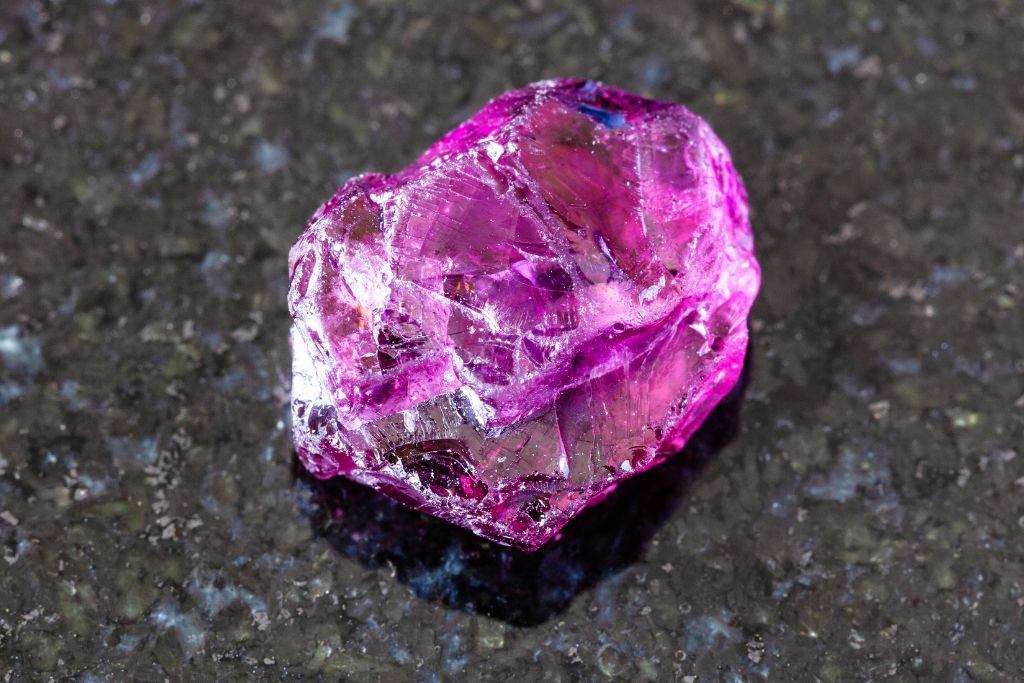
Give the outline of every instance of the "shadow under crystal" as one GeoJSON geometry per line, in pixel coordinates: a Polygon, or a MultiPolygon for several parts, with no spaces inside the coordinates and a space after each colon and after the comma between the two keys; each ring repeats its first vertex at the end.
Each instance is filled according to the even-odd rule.
{"type": "Polygon", "coordinates": [[[335,550],[372,568],[392,566],[399,581],[409,586],[418,597],[468,612],[483,614],[520,626],[541,624],[566,609],[577,594],[629,566],[639,558],[647,543],[680,504],[689,487],[713,456],[738,433],[740,409],[750,370],[749,346],[746,365],[737,384],[680,452],[663,463],[620,484],[607,499],[581,512],[549,543],[532,553],[501,546],[432,516],[409,509],[375,491],[341,476],[322,481],[309,474],[295,457],[294,471],[301,509],[307,515],[316,536],[327,541],[335,550]]]}

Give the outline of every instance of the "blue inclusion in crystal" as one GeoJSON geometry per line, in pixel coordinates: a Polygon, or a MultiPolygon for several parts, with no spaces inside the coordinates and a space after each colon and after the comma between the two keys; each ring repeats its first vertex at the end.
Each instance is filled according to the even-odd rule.
{"type": "Polygon", "coordinates": [[[617,112],[613,112],[606,109],[585,104],[581,104],[577,106],[579,111],[601,123],[607,127],[612,129],[626,127],[628,126],[622,114],[617,112]]]}

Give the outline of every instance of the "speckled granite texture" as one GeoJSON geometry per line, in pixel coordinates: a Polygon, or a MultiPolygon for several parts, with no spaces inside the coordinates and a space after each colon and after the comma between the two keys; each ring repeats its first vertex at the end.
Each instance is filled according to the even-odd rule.
{"type": "Polygon", "coordinates": [[[202,3],[7,0],[0,10],[0,680],[321,680],[1013,681],[1024,676],[1024,55],[1024,4],[1018,0],[589,2],[540,0],[518,3],[386,0],[202,3]],[[684,102],[707,118],[730,147],[749,188],[765,284],[752,316],[751,359],[744,384],[682,457],[636,480],[569,527],[564,541],[524,557],[344,483],[316,484],[296,470],[288,432],[289,369],[286,252],[312,210],[345,178],[367,169],[397,169],[497,92],[558,74],[591,77],[662,99],[684,102]]]}

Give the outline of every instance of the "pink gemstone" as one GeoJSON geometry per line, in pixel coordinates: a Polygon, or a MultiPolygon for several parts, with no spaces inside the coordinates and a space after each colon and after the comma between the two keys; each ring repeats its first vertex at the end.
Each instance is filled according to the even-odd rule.
{"type": "Polygon", "coordinates": [[[582,509],[604,497],[618,482],[675,454],[738,379],[747,346],[747,316],[760,284],[744,189],[727,150],[704,121],[680,105],[650,100],[587,80],[544,81],[502,95],[432,146],[418,161],[394,175],[366,174],[349,181],[318,211],[290,252],[293,369],[293,424],[296,449],[307,469],[322,478],[343,474],[416,509],[433,514],[501,543],[533,551],[582,509]]]}

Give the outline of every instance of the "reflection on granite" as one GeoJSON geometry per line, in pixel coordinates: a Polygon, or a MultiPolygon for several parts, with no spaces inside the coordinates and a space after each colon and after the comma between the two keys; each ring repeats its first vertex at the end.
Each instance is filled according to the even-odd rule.
{"type": "Polygon", "coordinates": [[[0,680],[182,680],[295,678],[408,680],[1001,681],[1021,678],[1020,615],[1024,600],[1024,312],[1024,28],[1017,0],[795,3],[790,0],[468,3],[451,0],[299,0],[287,3],[10,0],[0,4],[0,646],[0,680]],[[497,92],[558,74],[591,77],[662,99],[684,102],[706,117],[729,146],[749,188],[765,285],[753,313],[753,363],[735,439],[652,471],[649,496],[624,488],[579,522],[594,527],[527,561],[339,483],[322,488],[295,476],[289,438],[286,251],[317,204],[342,180],[365,169],[396,169],[497,92]],[[626,514],[642,520],[635,536],[605,520],[626,514]],[[396,530],[421,529],[422,544],[396,530]]]}
{"type": "Polygon", "coordinates": [[[372,490],[341,477],[317,481],[296,461],[297,484],[308,491],[307,510],[317,537],[323,537],[341,553],[372,567],[391,567],[397,579],[410,587],[417,596],[473,613],[486,615],[516,625],[539,625],[565,610],[577,594],[638,561],[650,539],[683,501],[685,491],[714,454],[737,434],[743,387],[742,381],[716,408],[679,456],[618,486],[613,495],[583,512],[537,552],[527,553],[488,542],[474,534],[433,517],[409,510],[372,490]]]}

